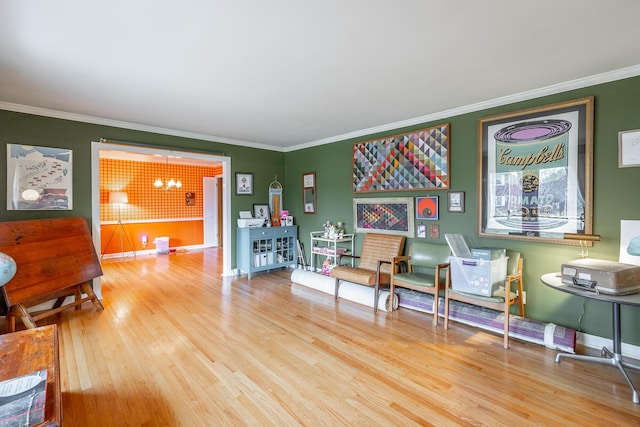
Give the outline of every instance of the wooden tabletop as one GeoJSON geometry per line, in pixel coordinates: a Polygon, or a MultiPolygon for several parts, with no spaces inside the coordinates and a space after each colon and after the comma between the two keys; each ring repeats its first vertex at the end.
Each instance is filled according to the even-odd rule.
{"type": "Polygon", "coordinates": [[[61,401],[59,357],[57,329],[55,324],[7,334],[0,335],[0,381],[30,374],[47,368],[46,398],[45,405],[45,421],[42,425],[61,425],[62,420],[61,407],[61,401]]]}

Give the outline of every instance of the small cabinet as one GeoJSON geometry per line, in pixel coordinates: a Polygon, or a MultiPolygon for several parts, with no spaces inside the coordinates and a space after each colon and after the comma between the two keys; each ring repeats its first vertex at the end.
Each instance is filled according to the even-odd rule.
{"type": "Polygon", "coordinates": [[[284,226],[282,227],[269,227],[237,228],[237,265],[239,270],[243,273],[247,273],[250,280],[253,272],[264,271],[294,265],[297,263],[297,226],[284,226]]]}
{"type": "MultiPolygon", "coordinates": [[[[324,232],[319,231],[317,232],[311,232],[311,270],[314,271],[321,268],[323,260],[329,258],[332,265],[336,265],[338,256],[344,254],[353,255],[354,248],[353,244],[354,234],[345,234],[340,238],[334,238],[324,237],[324,232]],[[319,264],[315,263],[317,255],[322,259],[319,264]]],[[[353,258],[351,258],[351,264],[353,267],[353,258]]]]}

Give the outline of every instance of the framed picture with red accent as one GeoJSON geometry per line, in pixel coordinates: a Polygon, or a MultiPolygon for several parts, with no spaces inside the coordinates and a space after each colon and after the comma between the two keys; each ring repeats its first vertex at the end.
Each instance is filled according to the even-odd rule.
{"type": "Polygon", "coordinates": [[[438,196],[428,196],[426,197],[416,197],[416,219],[421,220],[439,220],[438,207],[438,196]]]}

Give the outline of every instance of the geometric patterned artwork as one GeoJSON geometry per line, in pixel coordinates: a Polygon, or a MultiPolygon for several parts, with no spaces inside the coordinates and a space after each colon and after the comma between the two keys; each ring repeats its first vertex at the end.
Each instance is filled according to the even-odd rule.
{"type": "Polygon", "coordinates": [[[386,234],[392,234],[403,235],[410,238],[414,238],[414,223],[413,198],[389,198],[377,199],[354,198],[353,203],[354,221],[356,233],[363,233],[372,232],[386,234]]]}
{"type": "Polygon", "coordinates": [[[403,134],[390,136],[380,139],[356,143],[353,147],[353,192],[399,191],[404,190],[437,189],[448,189],[450,181],[449,166],[450,133],[449,123],[403,134]]]}

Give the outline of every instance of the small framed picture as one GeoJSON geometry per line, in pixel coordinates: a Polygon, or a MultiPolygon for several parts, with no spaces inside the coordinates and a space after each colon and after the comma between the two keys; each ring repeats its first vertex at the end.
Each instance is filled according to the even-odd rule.
{"type": "Polygon", "coordinates": [[[267,204],[253,204],[254,216],[254,218],[266,219],[270,219],[270,212],[269,205],[267,204]]]}
{"type": "Polygon", "coordinates": [[[640,129],[635,129],[637,130],[622,131],[618,133],[619,145],[619,159],[618,166],[619,168],[626,167],[635,167],[640,166],[640,129]]]}
{"type": "Polygon", "coordinates": [[[186,206],[194,206],[195,204],[195,192],[186,192],[185,194],[186,202],[186,206]]]}
{"type": "Polygon", "coordinates": [[[429,237],[432,239],[438,239],[440,238],[440,234],[439,225],[437,224],[429,224],[429,237]]]}
{"type": "Polygon", "coordinates": [[[416,197],[416,219],[421,220],[439,220],[438,209],[438,196],[428,196],[426,197],[416,197]]]}
{"type": "Polygon", "coordinates": [[[465,211],[465,193],[460,191],[456,192],[448,192],[448,212],[461,213],[465,211]]]}
{"type": "Polygon", "coordinates": [[[239,172],[235,174],[236,178],[236,195],[253,195],[253,173],[241,173],[239,172]]]}

